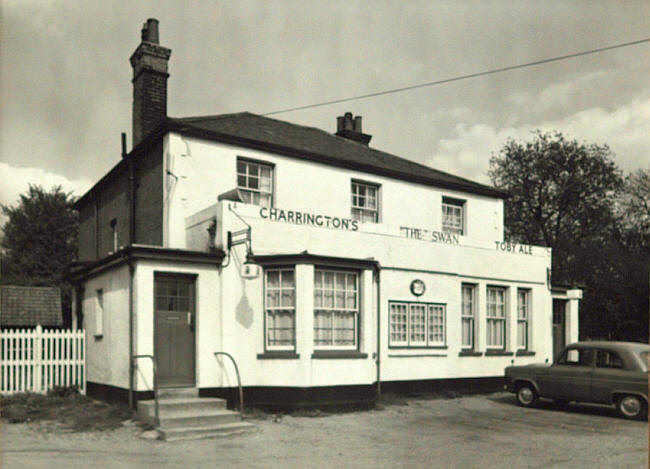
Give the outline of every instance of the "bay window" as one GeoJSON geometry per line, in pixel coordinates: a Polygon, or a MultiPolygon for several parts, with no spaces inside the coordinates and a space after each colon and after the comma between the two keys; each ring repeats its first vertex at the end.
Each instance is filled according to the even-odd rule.
{"type": "Polygon", "coordinates": [[[283,268],[281,269],[266,269],[265,274],[265,344],[267,350],[295,350],[295,274],[293,268],[283,268]]]}
{"type": "Polygon", "coordinates": [[[314,345],[316,349],[358,349],[359,296],[359,276],[358,272],[332,270],[316,268],[314,272],[314,345]]]}

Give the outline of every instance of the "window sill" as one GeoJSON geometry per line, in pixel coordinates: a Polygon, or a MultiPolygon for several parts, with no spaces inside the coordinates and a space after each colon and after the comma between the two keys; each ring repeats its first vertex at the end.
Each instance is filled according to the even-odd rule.
{"type": "Polygon", "coordinates": [[[444,345],[434,346],[400,346],[396,345],[398,346],[389,346],[389,349],[394,350],[447,350],[448,346],[444,345]]]}
{"type": "Polygon", "coordinates": [[[534,356],[536,352],[532,351],[524,350],[519,350],[516,352],[516,356],[534,356]]]}
{"type": "Polygon", "coordinates": [[[314,351],[311,356],[312,359],[364,359],[368,357],[368,353],[363,353],[356,351],[314,351]]]}
{"type": "Polygon", "coordinates": [[[459,356],[462,357],[471,356],[476,357],[481,356],[484,354],[481,352],[479,352],[471,350],[464,350],[459,353],[459,356]]]}
{"type": "Polygon", "coordinates": [[[268,351],[257,355],[257,359],[299,359],[300,355],[292,351],[268,351]]]}
{"type": "Polygon", "coordinates": [[[485,352],[485,356],[513,356],[513,352],[510,352],[502,350],[488,350],[485,352]]]}
{"type": "Polygon", "coordinates": [[[447,354],[441,353],[435,354],[437,353],[430,353],[428,354],[388,354],[389,359],[390,358],[414,358],[435,357],[447,357],[447,354]]]}

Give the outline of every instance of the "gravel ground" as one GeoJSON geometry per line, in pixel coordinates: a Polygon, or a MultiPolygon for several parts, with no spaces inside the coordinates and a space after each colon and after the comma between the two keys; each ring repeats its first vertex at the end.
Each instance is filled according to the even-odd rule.
{"type": "Polygon", "coordinates": [[[409,399],[402,403],[387,406],[381,410],[309,417],[288,416],[252,420],[258,429],[247,434],[204,440],[168,442],[139,439],[140,428],[134,426],[106,432],[66,433],[50,425],[2,423],[0,465],[1,469],[64,468],[118,468],[122,469],[165,468],[339,468],[416,468],[420,467],[467,468],[637,468],[647,468],[648,444],[647,423],[626,421],[616,417],[611,409],[572,405],[562,409],[547,403],[536,409],[524,409],[516,406],[512,395],[500,393],[494,395],[465,397],[454,399],[409,399]]]}

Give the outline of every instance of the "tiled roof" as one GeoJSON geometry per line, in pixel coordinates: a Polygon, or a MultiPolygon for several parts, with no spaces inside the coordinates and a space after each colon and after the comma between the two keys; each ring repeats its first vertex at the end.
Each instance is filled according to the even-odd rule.
{"type": "Polygon", "coordinates": [[[62,317],[61,298],[60,289],[56,287],[37,287],[0,285],[0,326],[34,326],[39,324],[43,326],[59,326],[63,324],[62,317]]]}
{"type": "Polygon", "coordinates": [[[327,132],[317,128],[303,126],[249,113],[242,113],[182,118],[167,118],[170,129],[185,133],[198,133],[205,138],[264,148],[298,157],[390,176],[410,181],[500,198],[504,198],[507,194],[492,187],[481,184],[384,152],[372,148],[368,146],[327,132]]]}
{"type": "MultiPolygon", "coordinates": [[[[504,191],[444,172],[410,160],[377,150],[361,143],[329,133],[321,129],[294,124],[246,112],[241,113],[181,118],[167,118],[131,151],[130,156],[138,156],[170,131],[201,138],[286,155],[293,157],[385,176],[401,180],[498,198],[505,198],[509,195],[504,191]]],[[[126,157],[122,159],[73,205],[78,211],[90,198],[92,193],[105,185],[127,169],[126,157]]]]}

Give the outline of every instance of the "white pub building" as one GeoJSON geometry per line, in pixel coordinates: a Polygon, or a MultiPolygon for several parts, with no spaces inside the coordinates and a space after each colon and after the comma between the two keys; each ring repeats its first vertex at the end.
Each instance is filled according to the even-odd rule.
{"type": "Polygon", "coordinates": [[[158,387],[193,388],[199,395],[231,398],[238,383],[234,367],[222,351],[236,361],[247,403],[283,407],[310,405],[370,405],[379,392],[499,389],[506,365],[552,360],[555,348],[577,339],[579,290],[553,289],[550,284],[551,250],[504,241],[504,192],[369,147],[370,135],[362,133],[361,118],[348,113],[338,118],[335,133],[247,113],[173,119],[166,115],[167,64],[171,51],[159,45],[157,20],[149,20],[143,29],[142,40],[130,60],[134,70],[133,149],[75,204],[80,215],[79,260],[70,270],[77,285],[76,310],[87,332],[87,393],[109,399],[146,398],[152,395],[155,364],[158,387]]]}

